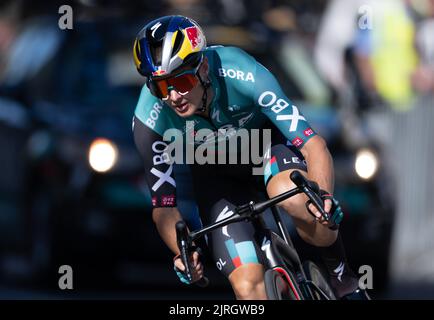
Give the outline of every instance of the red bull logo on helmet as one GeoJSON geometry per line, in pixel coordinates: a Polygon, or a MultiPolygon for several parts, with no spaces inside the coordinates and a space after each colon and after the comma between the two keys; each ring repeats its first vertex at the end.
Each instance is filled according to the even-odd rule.
{"type": "Polygon", "coordinates": [[[154,72],[151,74],[154,76],[160,76],[166,73],[166,71],[164,70],[158,70],[154,72]]]}
{"type": "Polygon", "coordinates": [[[199,47],[203,45],[203,42],[204,40],[200,30],[196,27],[189,27],[185,29],[187,36],[191,44],[193,50],[197,48],[199,45],[199,47]]]}

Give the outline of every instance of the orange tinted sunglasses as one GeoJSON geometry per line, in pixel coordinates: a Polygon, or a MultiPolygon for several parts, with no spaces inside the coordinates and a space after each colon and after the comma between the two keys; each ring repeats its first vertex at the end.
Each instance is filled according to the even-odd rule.
{"type": "Polygon", "coordinates": [[[153,95],[163,100],[167,100],[169,97],[170,90],[174,90],[181,95],[184,95],[191,91],[197,84],[199,80],[197,76],[197,73],[201,64],[200,62],[197,67],[191,70],[187,70],[176,75],[176,76],[164,79],[149,79],[147,83],[148,87],[153,95]]]}

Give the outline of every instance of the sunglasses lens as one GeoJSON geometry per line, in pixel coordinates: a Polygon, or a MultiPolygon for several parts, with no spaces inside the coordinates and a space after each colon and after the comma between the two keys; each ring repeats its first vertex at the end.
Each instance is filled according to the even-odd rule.
{"type": "Polygon", "coordinates": [[[185,94],[192,90],[196,85],[197,85],[198,81],[197,77],[193,74],[185,74],[180,76],[170,79],[167,81],[170,85],[174,87],[179,94],[185,94]]]}
{"type": "Polygon", "coordinates": [[[167,99],[169,95],[169,88],[176,90],[179,94],[184,95],[191,91],[195,87],[199,81],[197,77],[196,77],[194,73],[186,73],[175,77],[159,80],[148,80],[148,87],[153,95],[161,99],[167,99]]]}
{"type": "Polygon", "coordinates": [[[152,94],[160,99],[165,98],[168,96],[168,88],[167,84],[165,80],[155,81],[157,80],[149,80],[147,83],[147,85],[150,90],[151,94],[152,94]]]}

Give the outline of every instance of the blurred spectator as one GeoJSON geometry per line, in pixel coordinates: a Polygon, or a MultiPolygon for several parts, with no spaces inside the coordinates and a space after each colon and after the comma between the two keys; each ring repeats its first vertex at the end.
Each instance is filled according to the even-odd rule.
{"type": "Polygon", "coordinates": [[[434,0],[379,0],[373,1],[351,0],[335,0],[330,3],[323,21],[316,50],[316,59],[321,72],[339,94],[342,120],[348,134],[347,142],[355,146],[374,144],[381,148],[383,164],[382,169],[391,176],[392,185],[383,184],[382,189],[389,187],[396,209],[390,266],[392,286],[413,284],[434,285],[434,239],[432,232],[434,225],[434,211],[431,204],[431,191],[434,186],[434,178],[429,158],[434,157],[433,129],[430,122],[434,118],[433,97],[434,80],[433,57],[434,50],[433,26],[434,0]],[[364,98],[360,99],[351,93],[358,91],[364,98]]]}
{"type": "Polygon", "coordinates": [[[434,13],[434,0],[428,0],[424,2],[413,1],[412,3],[415,11],[424,18],[419,22],[417,35],[416,36],[416,46],[418,50],[420,59],[419,65],[412,75],[412,82],[413,86],[417,92],[424,93],[434,92],[434,13]],[[421,4],[425,3],[425,6],[420,7],[416,6],[421,4]]]}
{"type": "Polygon", "coordinates": [[[434,286],[434,238],[432,232],[434,225],[434,210],[432,206],[432,191],[434,187],[434,177],[431,160],[434,155],[434,128],[431,123],[434,118],[434,94],[433,33],[434,1],[430,0],[419,1],[413,0],[408,0],[407,4],[415,23],[415,44],[418,51],[418,64],[410,76],[412,87],[416,94],[412,108],[408,113],[395,115],[393,118],[395,139],[403,145],[395,144],[391,147],[392,152],[391,156],[395,159],[395,173],[400,176],[397,181],[397,199],[398,206],[394,238],[394,246],[391,255],[392,276],[396,280],[400,279],[403,285],[411,285],[434,286]],[[401,162],[412,167],[411,171],[406,169],[396,163],[396,159],[401,159],[401,162]]]}

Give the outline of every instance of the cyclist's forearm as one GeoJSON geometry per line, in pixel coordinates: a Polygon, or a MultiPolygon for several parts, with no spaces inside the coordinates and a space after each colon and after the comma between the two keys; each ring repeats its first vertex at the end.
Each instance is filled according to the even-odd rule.
{"type": "Polygon", "coordinates": [[[179,210],[175,207],[171,208],[153,208],[153,220],[156,226],[160,236],[168,247],[176,254],[179,252],[177,245],[176,238],[176,231],[175,226],[178,221],[182,219],[179,210]]]}
{"type": "Polygon", "coordinates": [[[329,192],[333,194],[334,186],[334,175],[333,160],[324,140],[321,137],[317,136],[312,139],[316,139],[312,143],[308,142],[305,147],[307,150],[302,151],[304,156],[307,163],[308,173],[308,179],[312,180],[318,183],[320,188],[329,192]]]}

